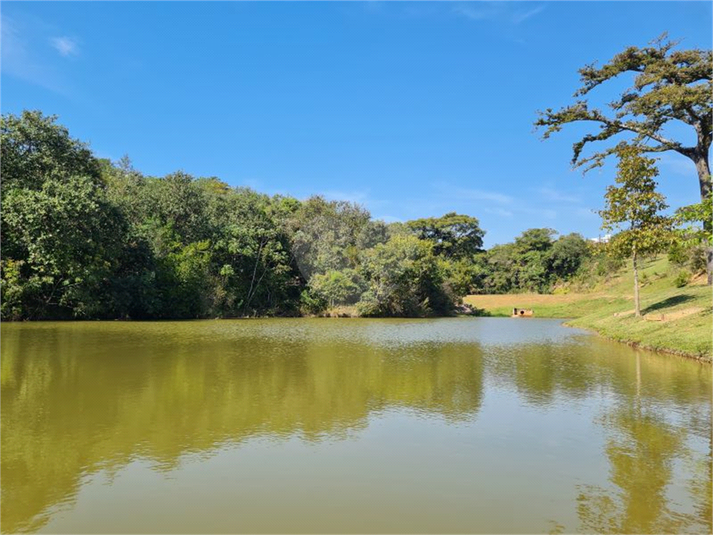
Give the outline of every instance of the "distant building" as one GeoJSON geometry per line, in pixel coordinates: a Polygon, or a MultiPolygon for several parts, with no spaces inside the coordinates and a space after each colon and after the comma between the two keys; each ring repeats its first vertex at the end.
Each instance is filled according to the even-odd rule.
{"type": "Polygon", "coordinates": [[[609,242],[611,238],[611,234],[606,234],[606,235],[593,238],[591,238],[588,240],[594,243],[607,243],[609,242]]]}

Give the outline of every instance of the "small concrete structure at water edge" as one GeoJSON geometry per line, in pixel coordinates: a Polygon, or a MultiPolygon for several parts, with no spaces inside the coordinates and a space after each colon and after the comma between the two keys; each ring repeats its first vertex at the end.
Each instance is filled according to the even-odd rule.
{"type": "Polygon", "coordinates": [[[513,317],[530,317],[534,316],[534,310],[532,309],[527,309],[513,308],[512,318],[513,317]]]}

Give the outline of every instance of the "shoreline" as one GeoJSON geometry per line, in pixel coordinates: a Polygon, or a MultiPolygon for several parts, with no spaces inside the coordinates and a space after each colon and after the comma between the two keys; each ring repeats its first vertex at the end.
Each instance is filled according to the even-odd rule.
{"type": "Polygon", "coordinates": [[[553,320],[559,320],[562,325],[569,328],[581,329],[611,341],[625,344],[631,347],[693,360],[709,365],[713,364],[713,354],[704,352],[696,352],[639,341],[609,333],[605,327],[599,327],[590,323],[583,325],[577,323],[588,316],[578,316],[573,314],[568,316],[541,314],[535,317],[521,318],[512,318],[506,314],[491,313],[483,309],[484,314],[473,314],[457,313],[452,315],[430,316],[360,316],[351,310],[347,310],[343,307],[318,314],[276,316],[269,315],[201,318],[145,319],[48,319],[15,321],[11,320],[1,320],[0,323],[17,324],[59,322],[104,322],[108,323],[121,322],[128,323],[202,321],[231,320],[296,319],[424,319],[467,318],[487,317],[491,318],[514,319],[521,321],[544,319],[553,320]]]}
{"type": "MultiPolygon", "coordinates": [[[[697,361],[703,364],[713,365],[713,355],[698,354],[685,351],[662,347],[653,346],[632,340],[627,339],[623,339],[608,335],[594,327],[586,327],[578,325],[572,325],[569,320],[563,320],[562,325],[569,328],[581,329],[611,341],[624,344],[634,348],[641,349],[657,353],[661,353],[697,361]]],[[[541,318],[544,319],[556,319],[554,318],[541,318]]]]}

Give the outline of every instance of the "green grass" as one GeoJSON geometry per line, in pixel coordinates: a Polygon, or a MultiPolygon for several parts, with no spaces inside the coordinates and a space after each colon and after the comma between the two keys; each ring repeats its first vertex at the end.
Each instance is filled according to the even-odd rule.
{"type": "Polygon", "coordinates": [[[513,307],[534,309],[536,317],[569,319],[567,325],[593,330],[609,338],[651,349],[675,353],[711,361],[713,352],[713,317],[711,303],[712,294],[711,287],[704,285],[700,279],[680,288],[675,288],[674,281],[678,271],[664,256],[645,263],[640,275],[642,281],[641,296],[642,318],[635,317],[633,311],[633,274],[624,269],[608,280],[600,282],[591,292],[544,295],[531,294],[481,295],[469,296],[464,300],[494,316],[509,316],[513,307]]]}

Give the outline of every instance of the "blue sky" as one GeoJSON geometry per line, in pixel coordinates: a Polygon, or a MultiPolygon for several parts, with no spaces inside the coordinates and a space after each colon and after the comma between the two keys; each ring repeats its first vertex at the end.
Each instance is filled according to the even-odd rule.
{"type": "MultiPolygon", "coordinates": [[[[98,156],[116,159],[127,153],[137,169],[155,177],[180,169],[199,176],[216,176],[232,185],[247,185],[264,192],[289,194],[302,198],[315,194],[363,203],[376,218],[395,221],[459,211],[480,218],[488,246],[508,241],[528,227],[551,227],[563,233],[578,231],[589,237],[599,234],[599,218],[592,211],[601,207],[604,189],[613,179],[613,165],[584,177],[570,168],[571,145],[584,130],[573,126],[545,143],[532,129],[537,110],[569,104],[578,85],[577,69],[593,60],[605,61],[629,44],[642,46],[666,30],[685,47],[711,48],[711,2],[529,2],[410,3],[352,2],[88,3],[2,3],[2,113],[15,113],[27,108],[58,115],[74,136],[87,141],[98,156]]],[[[697,202],[697,180],[692,163],[668,153],[660,161],[660,187],[674,207],[697,202]]],[[[626,84],[600,90],[595,97],[606,103],[626,84]]]]}

